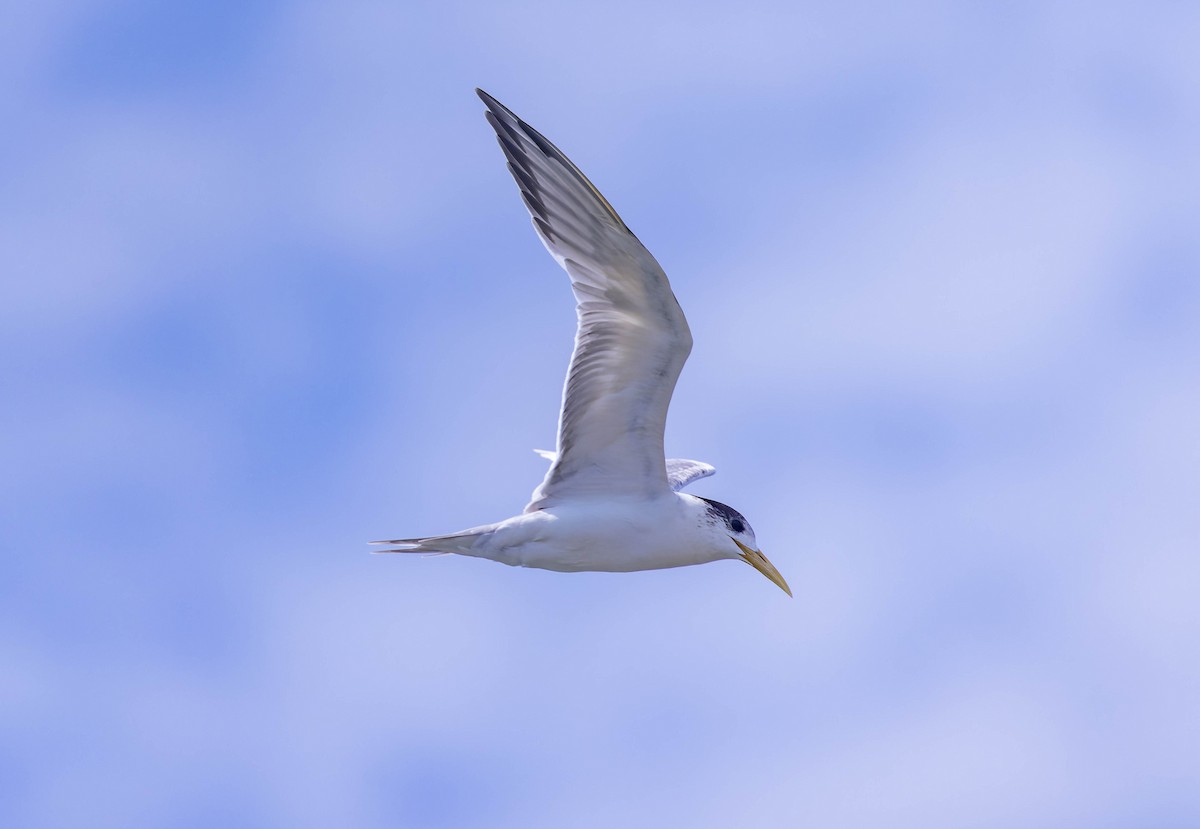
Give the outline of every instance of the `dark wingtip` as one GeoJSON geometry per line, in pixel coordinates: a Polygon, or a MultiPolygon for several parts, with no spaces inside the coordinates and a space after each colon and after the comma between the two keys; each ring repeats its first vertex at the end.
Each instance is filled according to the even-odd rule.
{"type": "Polygon", "coordinates": [[[487,116],[503,146],[506,133],[519,148],[522,143],[530,143],[540,151],[543,155],[559,164],[579,181],[583,188],[589,192],[603,210],[607,212],[617,227],[633,235],[608,201],[568,157],[535,129],[521,119],[513,112],[481,88],[476,88],[476,93],[488,108],[487,116]]]}
{"type": "MultiPolygon", "coordinates": [[[[536,131],[523,122],[516,114],[484,90],[476,87],[476,93],[489,109],[489,120],[493,118],[502,125],[505,131],[513,132],[515,128],[520,128],[523,132],[536,134],[536,131]]],[[[493,121],[493,125],[499,133],[500,129],[493,121]]],[[[541,140],[546,141],[541,136],[537,135],[541,140]]]]}
{"type": "Polygon", "coordinates": [[[498,113],[508,113],[507,108],[491,95],[482,89],[477,87],[475,91],[477,95],[485,104],[490,109],[498,113]]]}

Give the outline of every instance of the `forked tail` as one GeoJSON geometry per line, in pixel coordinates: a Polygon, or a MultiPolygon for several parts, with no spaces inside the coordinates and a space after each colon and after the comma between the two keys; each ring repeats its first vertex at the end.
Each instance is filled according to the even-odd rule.
{"type": "Polygon", "coordinates": [[[479,555],[477,544],[491,532],[494,526],[487,526],[452,534],[420,538],[373,541],[368,543],[379,545],[390,545],[390,548],[373,550],[374,553],[411,553],[479,555]]]}

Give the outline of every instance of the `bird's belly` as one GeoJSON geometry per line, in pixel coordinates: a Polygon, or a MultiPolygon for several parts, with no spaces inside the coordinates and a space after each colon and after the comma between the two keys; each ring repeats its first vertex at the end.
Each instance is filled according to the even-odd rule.
{"type": "Polygon", "coordinates": [[[698,545],[688,543],[688,535],[680,523],[672,500],[656,509],[642,505],[594,505],[550,511],[540,531],[531,539],[510,550],[511,564],[565,572],[588,571],[624,572],[685,566],[707,560],[698,556],[698,545]]]}

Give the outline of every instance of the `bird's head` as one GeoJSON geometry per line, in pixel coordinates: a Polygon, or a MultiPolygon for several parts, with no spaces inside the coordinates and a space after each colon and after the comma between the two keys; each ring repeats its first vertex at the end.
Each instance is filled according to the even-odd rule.
{"type": "Polygon", "coordinates": [[[784,578],[758,547],[753,530],[743,515],[727,505],[705,498],[697,498],[703,507],[703,519],[723,558],[739,559],[749,564],[792,597],[792,592],[784,578]]]}

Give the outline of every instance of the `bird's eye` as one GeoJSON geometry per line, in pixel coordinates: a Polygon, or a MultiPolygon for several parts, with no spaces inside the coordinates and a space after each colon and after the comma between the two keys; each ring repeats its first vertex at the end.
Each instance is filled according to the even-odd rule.
{"type": "Polygon", "coordinates": [[[745,526],[743,522],[739,519],[734,518],[730,523],[730,528],[736,533],[741,533],[745,531],[745,526]]]}

